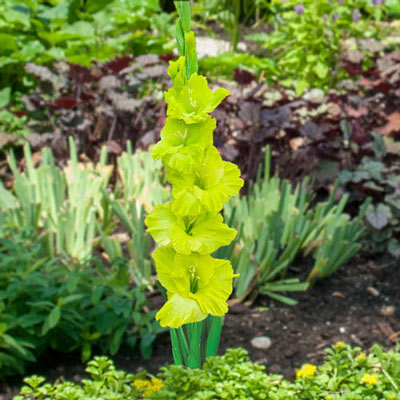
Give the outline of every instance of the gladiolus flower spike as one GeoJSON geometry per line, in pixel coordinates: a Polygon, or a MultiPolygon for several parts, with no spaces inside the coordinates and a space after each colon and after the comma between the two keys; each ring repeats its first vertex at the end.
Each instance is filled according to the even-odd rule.
{"type": "MultiPolygon", "coordinates": [[[[237,195],[243,185],[239,169],[236,165],[222,160],[218,151],[213,145],[213,132],[216,127],[216,120],[209,115],[229,93],[226,89],[220,88],[213,91],[209,88],[206,78],[192,71],[188,74],[188,68],[197,62],[193,32],[182,32],[187,23],[178,24],[177,35],[181,56],[177,61],[171,61],[168,72],[174,86],[164,94],[168,106],[166,123],[161,132],[161,140],[150,149],[154,158],[163,162],[167,172],[167,180],[172,186],[172,201],[156,206],[146,219],[147,230],[160,246],[153,254],[159,281],[167,292],[167,301],[156,316],[162,326],[177,329],[185,325],[204,321],[208,316],[221,317],[227,312],[227,301],[231,293],[234,274],[230,261],[216,259],[211,256],[219,247],[228,245],[235,238],[236,232],[225,224],[220,213],[224,204],[233,196],[237,195]]],[[[179,7],[189,6],[189,2],[176,2],[181,22],[185,14],[179,7]]]]}

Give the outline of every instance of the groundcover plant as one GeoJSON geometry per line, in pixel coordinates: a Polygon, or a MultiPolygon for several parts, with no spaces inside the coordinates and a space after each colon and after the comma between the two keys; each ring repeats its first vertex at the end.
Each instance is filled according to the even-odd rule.
{"type": "Polygon", "coordinates": [[[238,193],[243,184],[238,166],[223,160],[213,144],[213,133],[217,121],[209,115],[229,93],[226,89],[220,88],[213,92],[208,86],[206,78],[197,74],[197,60],[194,33],[190,31],[190,2],[175,2],[181,19],[177,26],[177,41],[181,57],[176,61],[170,62],[168,73],[174,86],[164,94],[168,106],[167,119],[161,134],[161,140],[151,148],[154,159],[161,159],[167,169],[167,179],[172,186],[172,201],[157,206],[146,219],[148,230],[159,246],[153,255],[160,284],[166,289],[168,300],[156,316],[162,327],[170,326],[175,363],[183,363],[193,367],[199,367],[207,356],[215,354],[218,344],[222,321],[221,317],[229,310],[226,302],[232,291],[233,269],[229,261],[214,258],[210,255],[220,247],[230,244],[237,232],[224,224],[220,212],[225,202],[238,193]]]}

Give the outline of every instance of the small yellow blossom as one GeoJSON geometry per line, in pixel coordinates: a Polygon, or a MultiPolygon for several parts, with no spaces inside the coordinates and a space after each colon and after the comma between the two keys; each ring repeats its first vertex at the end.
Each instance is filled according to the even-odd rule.
{"type": "Polygon", "coordinates": [[[306,377],[306,378],[314,375],[316,371],[316,367],[314,365],[310,364],[304,364],[301,369],[297,370],[296,376],[299,378],[300,377],[306,377]]]}
{"type": "Polygon", "coordinates": [[[141,392],[143,393],[144,397],[148,397],[157,392],[163,388],[163,381],[157,378],[152,378],[150,381],[138,379],[133,382],[133,386],[141,392]]]}
{"type": "Polygon", "coordinates": [[[373,385],[378,383],[378,376],[375,374],[364,374],[361,381],[362,383],[371,384],[373,385]]]}
{"type": "Polygon", "coordinates": [[[156,392],[162,389],[164,385],[163,384],[162,380],[157,378],[152,378],[151,381],[153,389],[156,392]]]}
{"type": "Polygon", "coordinates": [[[340,341],[339,341],[333,346],[337,349],[342,349],[346,347],[346,344],[344,342],[340,341]]]}
{"type": "Polygon", "coordinates": [[[366,354],[364,353],[360,353],[356,358],[357,361],[360,362],[364,361],[366,358],[366,354]]]}
{"type": "Polygon", "coordinates": [[[137,389],[140,390],[148,387],[148,381],[140,379],[138,379],[133,382],[133,386],[137,389]]]}

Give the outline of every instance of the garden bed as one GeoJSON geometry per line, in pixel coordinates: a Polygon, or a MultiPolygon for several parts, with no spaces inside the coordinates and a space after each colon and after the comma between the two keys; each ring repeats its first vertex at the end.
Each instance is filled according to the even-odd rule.
{"type": "MultiPolygon", "coordinates": [[[[282,374],[289,379],[294,378],[295,370],[305,363],[319,364],[322,360],[325,348],[339,341],[345,342],[368,350],[375,342],[387,349],[394,348],[396,340],[400,341],[400,336],[389,341],[390,335],[400,330],[400,299],[398,295],[400,288],[400,277],[396,260],[389,258],[382,258],[372,261],[366,257],[358,256],[349,265],[345,266],[335,275],[327,279],[318,281],[313,288],[304,293],[297,293],[293,296],[300,302],[297,306],[287,306],[267,298],[260,298],[251,306],[237,304],[232,306],[225,320],[219,353],[224,353],[227,348],[242,347],[248,350],[251,360],[266,365],[267,372],[282,374]],[[252,347],[251,340],[260,335],[270,337],[272,344],[268,350],[257,350],[252,347]]],[[[142,360],[138,351],[122,349],[114,359],[117,368],[136,373],[143,368],[151,372],[156,372],[160,366],[172,363],[169,335],[166,331],[157,337],[152,358],[146,361],[142,360]]],[[[77,382],[85,376],[84,365],[77,356],[52,353],[48,353],[33,367],[28,370],[26,375],[35,374],[43,375],[52,381],[61,377],[77,382]]],[[[0,399],[9,400],[18,392],[18,388],[22,383],[20,378],[15,378],[0,386],[0,399]]],[[[155,297],[152,302],[161,304],[161,299],[155,297]]]]}

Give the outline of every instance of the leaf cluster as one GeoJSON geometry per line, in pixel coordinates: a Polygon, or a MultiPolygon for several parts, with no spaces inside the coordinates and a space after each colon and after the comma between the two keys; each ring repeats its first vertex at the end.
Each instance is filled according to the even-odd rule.
{"type": "Polygon", "coordinates": [[[257,33],[246,36],[246,39],[260,43],[265,56],[274,60],[275,68],[269,72],[274,74],[273,79],[270,75],[268,78],[278,82],[285,87],[295,88],[297,94],[300,95],[310,88],[320,88],[324,90],[335,86],[338,81],[346,76],[345,70],[339,65],[340,57],[346,48],[345,41],[349,38],[364,38],[379,37],[381,31],[373,22],[381,19],[384,9],[380,6],[374,7],[361,0],[345,0],[340,3],[327,0],[321,0],[317,2],[312,0],[303,1],[301,5],[295,0],[289,0],[284,2],[272,0],[271,9],[273,13],[271,20],[275,29],[269,33],[257,33]],[[353,21],[354,12],[363,13],[359,22],[353,21]],[[303,7],[301,11],[295,12],[296,6],[303,7]]]}
{"type": "Polygon", "coordinates": [[[146,304],[145,289],[152,289],[154,282],[150,257],[150,236],[144,232],[144,213],[153,207],[153,201],[159,201],[169,194],[160,182],[160,164],[154,162],[148,153],[132,155],[131,148],[117,160],[121,179],[109,193],[107,187],[113,168],[105,164],[106,153],[103,148],[101,162],[95,166],[78,162],[75,145],[70,141],[71,159],[65,170],[57,167],[49,149],[43,151],[41,165],[35,168],[29,147],[25,146],[26,171],[20,173],[13,154],[9,160],[14,176],[14,184],[10,191],[0,184],[1,199],[0,230],[1,246],[0,263],[2,268],[0,321],[5,340],[1,357],[3,375],[23,371],[23,366],[49,347],[62,351],[81,350],[83,359],[89,359],[93,345],[100,346],[102,352],[114,354],[123,343],[133,346],[138,341],[143,357],[150,357],[152,349],[151,345],[160,329],[158,324],[153,321],[154,313],[141,311],[146,304]],[[118,234],[114,229],[121,223],[118,234]]]}
{"type": "Polygon", "coordinates": [[[239,233],[230,246],[222,249],[218,255],[232,260],[240,276],[234,281],[236,297],[243,299],[250,295],[261,293],[289,304],[293,304],[297,302],[281,292],[305,291],[315,279],[329,276],[358,252],[361,247],[360,238],[364,232],[362,220],[367,206],[363,208],[357,218],[353,219],[343,211],[348,200],[348,195],[343,196],[339,203],[335,205],[338,182],[326,202],[313,203],[314,197],[309,188],[309,179],[305,180],[295,187],[276,176],[270,177],[270,150],[267,148],[262,179],[260,167],[257,180],[249,189],[247,196],[233,199],[226,205],[224,215],[226,219],[239,233]],[[313,259],[313,264],[304,283],[295,277],[288,277],[288,271],[298,257],[310,255],[313,259]]]}
{"type": "MultiPolygon", "coordinates": [[[[312,374],[289,381],[278,375],[264,373],[264,367],[248,361],[246,351],[242,349],[229,349],[224,356],[210,357],[201,369],[191,369],[173,365],[162,368],[159,376],[162,380],[163,387],[155,393],[145,398],[164,400],[170,399],[183,400],[239,399],[246,400],[285,400],[292,397],[301,400],[373,400],[378,399],[399,400],[400,371],[399,366],[400,358],[399,349],[385,352],[376,344],[369,354],[362,353],[360,348],[353,348],[340,342],[326,350],[326,355],[323,364],[314,368],[312,374]]],[[[120,371],[115,371],[110,361],[104,358],[96,358],[87,370],[93,378],[85,380],[82,386],[66,382],[57,383],[54,385],[44,384],[44,379],[36,376],[25,379],[27,385],[22,388],[20,396],[15,396],[14,400],[33,398],[38,400],[45,399],[47,395],[55,399],[93,399],[95,394],[105,399],[140,399],[132,389],[133,376],[120,371]],[[98,365],[108,365],[103,369],[98,365]]]]}
{"type": "Polygon", "coordinates": [[[373,198],[373,203],[368,206],[366,217],[367,224],[370,229],[370,233],[366,246],[372,253],[380,253],[387,252],[396,258],[400,258],[400,163],[396,162],[389,163],[385,163],[384,159],[387,154],[387,150],[384,140],[377,132],[373,133],[376,140],[374,148],[375,153],[375,157],[364,157],[359,165],[347,170],[342,171],[339,178],[343,184],[348,186],[352,192],[353,196],[360,190],[373,198]]]}
{"type": "Polygon", "coordinates": [[[81,351],[82,360],[87,360],[91,357],[93,349],[100,349],[102,353],[115,354],[123,343],[132,347],[138,342],[144,355],[148,355],[152,340],[157,329],[153,324],[154,312],[144,314],[141,309],[148,304],[142,288],[130,288],[127,267],[115,266],[106,269],[101,260],[93,259],[91,267],[61,263],[59,259],[47,257],[44,247],[36,238],[36,233],[25,230],[16,233],[15,228],[2,226],[0,245],[0,265],[2,273],[0,280],[0,305],[1,309],[0,322],[0,350],[1,378],[18,373],[23,375],[26,364],[36,361],[37,357],[50,349],[62,352],[81,351]]]}
{"type": "Polygon", "coordinates": [[[0,6],[0,70],[1,74],[0,89],[11,84],[13,90],[23,90],[30,82],[26,80],[23,66],[28,62],[46,64],[56,60],[67,60],[72,63],[90,66],[94,60],[104,61],[119,55],[132,54],[138,55],[150,52],[163,53],[171,33],[168,29],[171,16],[162,13],[157,0],[138,1],[134,0],[64,0],[48,2],[37,0],[4,0],[0,6]],[[160,35],[155,39],[151,32],[158,29],[160,35]]]}

